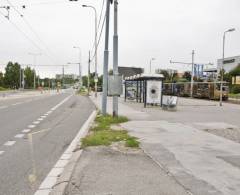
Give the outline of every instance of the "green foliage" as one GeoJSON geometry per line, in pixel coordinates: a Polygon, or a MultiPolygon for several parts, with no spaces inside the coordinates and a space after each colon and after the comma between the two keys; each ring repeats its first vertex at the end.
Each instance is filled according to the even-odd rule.
{"type": "Polygon", "coordinates": [[[191,80],[191,72],[186,71],[185,73],[184,71],[183,78],[190,82],[191,80]]]}
{"type": "Polygon", "coordinates": [[[138,142],[137,139],[134,137],[129,137],[126,141],[125,146],[127,147],[138,148],[140,144],[139,140],[138,142]]]}
{"type": "Polygon", "coordinates": [[[1,71],[0,73],[0,87],[3,87],[4,85],[4,75],[1,71]]]}
{"type": "Polygon", "coordinates": [[[34,87],[34,70],[33,70],[29,67],[28,67],[24,69],[25,81],[25,88],[29,89],[34,87]]]}
{"type": "Polygon", "coordinates": [[[231,92],[234,94],[239,94],[240,92],[240,85],[233,85],[231,89],[231,92]]]}
{"type": "Polygon", "coordinates": [[[20,72],[20,65],[18,63],[14,63],[10,62],[7,64],[7,68],[6,66],[5,71],[4,84],[6,87],[13,88],[19,88],[20,72]]]}
{"type": "Polygon", "coordinates": [[[236,68],[229,73],[231,76],[240,76],[240,63],[236,68]]]}
{"type": "Polygon", "coordinates": [[[129,120],[125,117],[121,116],[117,117],[113,117],[109,115],[103,116],[102,115],[98,115],[96,119],[97,126],[92,128],[93,132],[94,131],[109,130],[111,126],[111,125],[116,124],[127,122],[129,120]]]}
{"type": "Polygon", "coordinates": [[[129,139],[129,136],[126,131],[121,131],[105,130],[101,130],[103,131],[98,131],[94,132],[88,136],[86,138],[82,139],[82,147],[93,146],[105,145],[106,146],[110,145],[114,142],[124,141],[125,140],[129,139]]]}
{"type": "Polygon", "coordinates": [[[117,124],[129,121],[126,117],[122,117],[114,118],[109,115],[105,116],[98,115],[95,121],[96,122],[96,126],[95,127],[91,129],[91,133],[86,137],[82,139],[82,147],[84,148],[90,146],[98,146],[102,145],[107,146],[111,145],[114,142],[125,141],[125,146],[130,147],[139,147],[139,143],[137,140],[137,138],[129,136],[127,131],[123,130],[112,130],[111,127],[112,124],[117,124]]]}
{"type": "MultiPolygon", "coordinates": [[[[89,78],[90,82],[90,88],[94,89],[95,85],[94,79],[95,77],[95,73],[91,73],[89,78]]],[[[82,78],[83,82],[83,86],[87,87],[88,85],[88,76],[83,76],[82,78]]],[[[98,76],[98,87],[102,87],[103,77],[104,76],[100,76],[99,78],[98,76]]]]}

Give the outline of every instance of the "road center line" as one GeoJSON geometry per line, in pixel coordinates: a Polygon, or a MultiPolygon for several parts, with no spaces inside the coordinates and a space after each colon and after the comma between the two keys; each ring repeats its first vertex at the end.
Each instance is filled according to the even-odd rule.
{"type": "Polygon", "coordinates": [[[6,146],[12,146],[17,142],[15,141],[9,141],[4,144],[6,146]]]}
{"type": "Polygon", "coordinates": [[[36,125],[30,125],[27,127],[31,129],[36,127],[36,125]]]}
{"type": "Polygon", "coordinates": [[[25,129],[21,132],[26,133],[28,133],[32,130],[29,129],[25,129]]]}
{"type": "Polygon", "coordinates": [[[24,134],[18,134],[14,137],[17,138],[23,138],[24,136],[24,134]]]}

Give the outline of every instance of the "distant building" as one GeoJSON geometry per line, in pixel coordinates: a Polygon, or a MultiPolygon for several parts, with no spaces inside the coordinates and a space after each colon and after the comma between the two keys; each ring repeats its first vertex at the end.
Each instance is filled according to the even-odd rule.
{"type": "Polygon", "coordinates": [[[144,73],[144,69],[143,68],[129,67],[118,67],[118,69],[119,75],[123,76],[123,79],[127,78],[125,77],[130,77],[136,75],[144,73]]]}
{"type": "Polygon", "coordinates": [[[217,61],[218,64],[217,69],[219,73],[220,69],[221,71],[222,65],[223,64],[223,66],[224,70],[228,73],[234,69],[239,65],[240,65],[240,56],[236,56],[232,57],[229,57],[224,59],[224,62],[224,63],[221,62],[223,61],[222,59],[218,59],[218,63],[217,61]]]}
{"type": "MultiPolygon", "coordinates": [[[[70,79],[75,80],[79,79],[79,76],[78,76],[74,74],[64,74],[64,79],[70,79]]],[[[56,79],[58,80],[62,80],[63,78],[63,74],[56,74],[56,79]]]]}

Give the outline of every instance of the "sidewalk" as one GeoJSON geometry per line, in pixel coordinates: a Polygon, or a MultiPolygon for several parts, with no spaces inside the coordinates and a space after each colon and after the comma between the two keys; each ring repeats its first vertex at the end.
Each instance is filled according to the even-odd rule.
{"type": "MultiPolygon", "coordinates": [[[[240,105],[224,104],[224,107],[219,107],[217,102],[192,99],[180,99],[180,105],[177,112],[171,112],[163,111],[159,108],[150,108],[144,109],[142,104],[125,102],[120,98],[119,109],[120,115],[124,115],[130,118],[131,121],[122,125],[125,128],[134,136],[140,138],[142,149],[177,180],[181,185],[190,190],[192,194],[201,195],[233,195],[240,194],[240,144],[235,141],[231,141],[229,137],[225,138],[221,133],[227,131],[235,133],[239,131],[240,123],[239,119],[240,113],[240,105]]],[[[108,112],[111,113],[111,99],[109,98],[109,107],[108,112]]],[[[100,106],[100,97],[94,102],[100,106]]],[[[240,132],[236,135],[240,137],[240,132]]]]}

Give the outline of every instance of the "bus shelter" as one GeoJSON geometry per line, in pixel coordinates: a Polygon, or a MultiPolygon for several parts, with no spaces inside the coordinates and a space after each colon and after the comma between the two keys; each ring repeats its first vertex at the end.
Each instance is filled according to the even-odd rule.
{"type": "Polygon", "coordinates": [[[140,75],[137,75],[125,78],[124,87],[125,85],[125,101],[130,100],[135,101],[139,103],[144,103],[144,108],[148,105],[157,106],[162,106],[163,92],[162,94],[164,76],[160,74],[144,74],[140,75]]]}

